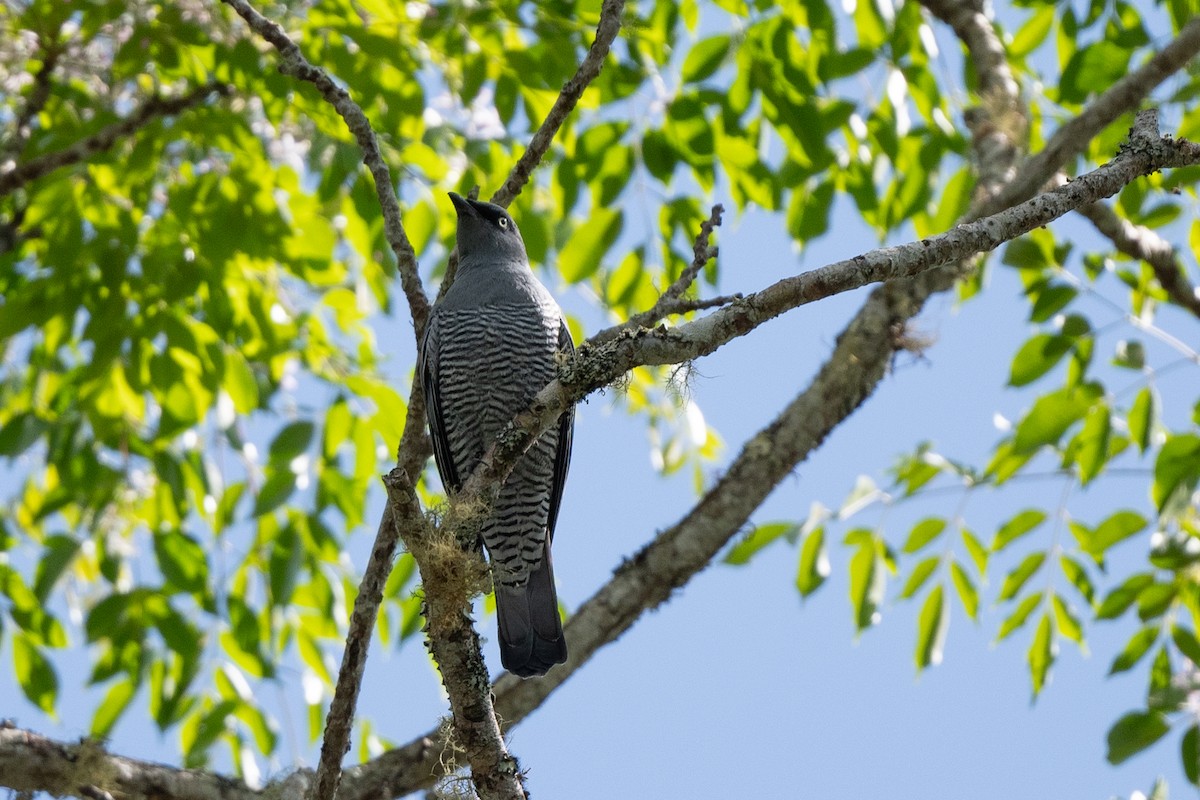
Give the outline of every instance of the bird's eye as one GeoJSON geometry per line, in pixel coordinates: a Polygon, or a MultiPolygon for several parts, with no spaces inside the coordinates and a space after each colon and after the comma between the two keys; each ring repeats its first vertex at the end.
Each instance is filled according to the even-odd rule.
{"type": "Polygon", "coordinates": [[[507,229],[508,225],[508,219],[504,217],[500,217],[498,220],[498,223],[501,228],[507,229]]]}

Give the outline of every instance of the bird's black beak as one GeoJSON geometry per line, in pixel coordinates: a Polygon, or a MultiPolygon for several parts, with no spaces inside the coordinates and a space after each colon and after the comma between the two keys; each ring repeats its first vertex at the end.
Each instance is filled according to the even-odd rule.
{"type": "Polygon", "coordinates": [[[458,217],[462,218],[463,216],[476,217],[480,216],[470,200],[454,192],[450,192],[449,196],[456,210],[458,217]]]}

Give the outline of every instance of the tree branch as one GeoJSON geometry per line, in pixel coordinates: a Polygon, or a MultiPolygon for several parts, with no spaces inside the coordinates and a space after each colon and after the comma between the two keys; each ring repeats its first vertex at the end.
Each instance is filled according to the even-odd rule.
{"type": "MultiPolygon", "coordinates": [[[[395,518],[414,520],[404,531],[404,541],[420,569],[424,593],[427,644],[439,668],[452,710],[452,739],[470,767],[472,778],[481,800],[524,800],[525,795],[516,759],[508,752],[493,705],[489,675],[483,658],[481,641],[470,616],[471,600],[490,586],[489,570],[478,547],[478,526],[460,526],[457,519],[444,520],[438,529],[426,523],[413,503],[412,484],[401,470],[395,470],[384,479],[395,518]]],[[[449,513],[461,512],[461,505],[449,513]]]]}
{"type": "Polygon", "coordinates": [[[288,37],[282,27],[263,16],[245,0],[222,0],[239,14],[253,30],[279,51],[281,58],[280,71],[314,85],[323,97],[342,118],[363,154],[363,161],[372,175],[378,200],[384,219],[385,236],[396,258],[402,287],[409,306],[417,342],[421,339],[431,309],[419,275],[415,253],[402,224],[400,209],[390,171],[382,156],[376,137],[369,121],[361,108],[342,87],[338,86],[326,72],[307,61],[297,44],[288,37]]]}
{"type": "Polygon", "coordinates": [[[624,9],[624,0],[604,0],[594,41],[575,74],[564,86],[544,121],[532,138],[525,152],[514,167],[504,184],[493,195],[489,201],[506,208],[521,191],[549,148],[558,130],[571,112],[588,86],[600,73],[607,54],[621,27],[621,19],[624,9]]]}
{"type": "Polygon", "coordinates": [[[1016,177],[1001,190],[975,210],[976,216],[984,216],[1033,196],[1040,188],[1048,183],[1059,169],[1081,152],[1098,133],[1122,115],[1134,109],[1164,80],[1184,67],[1200,50],[1200,17],[1195,17],[1184,25],[1177,36],[1142,66],[1118,81],[1100,95],[1079,114],[1068,119],[1047,142],[1043,150],[1023,164],[1016,177]]]}
{"type": "Polygon", "coordinates": [[[1100,233],[1109,238],[1117,250],[1136,259],[1144,261],[1152,268],[1160,284],[1174,302],[1200,318],[1200,296],[1187,279],[1184,267],[1172,245],[1163,239],[1153,230],[1121,218],[1109,205],[1102,203],[1093,203],[1077,210],[1084,216],[1089,219],[1100,233]]]}
{"type": "Polygon", "coordinates": [[[0,775],[4,775],[4,785],[18,793],[44,792],[58,796],[91,797],[115,796],[127,800],[258,800],[265,797],[298,797],[306,780],[305,774],[296,773],[274,785],[274,793],[250,789],[244,783],[206,771],[184,769],[109,754],[101,743],[89,740],[72,743],[57,742],[33,732],[15,727],[10,721],[0,721],[0,775]]]}
{"type": "Polygon", "coordinates": [[[1016,164],[1025,146],[1028,122],[1027,114],[1020,101],[1019,88],[1009,65],[1004,45],[1000,39],[980,0],[921,0],[922,4],[951,28],[963,43],[978,78],[979,107],[968,109],[964,116],[972,135],[972,146],[975,152],[978,176],[977,187],[980,195],[989,196],[1012,180],[1016,164]]]}
{"type": "Polygon", "coordinates": [[[146,101],[127,118],[107,126],[63,150],[43,155],[21,164],[0,165],[0,196],[6,195],[34,180],[62,167],[79,163],[94,155],[109,149],[120,139],[132,134],[157,118],[174,115],[200,104],[211,94],[227,95],[231,90],[228,85],[216,81],[198,87],[179,97],[173,98],[153,97],[146,101]],[[6,166],[10,167],[7,171],[3,171],[6,166]]]}
{"type": "MultiPolygon", "coordinates": [[[[391,174],[382,156],[374,131],[361,107],[326,72],[312,65],[281,27],[260,14],[244,0],[223,0],[282,55],[281,72],[313,84],[324,98],[338,112],[361,149],[364,162],[372,175],[389,245],[396,256],[401,285],[409,305],[418,348],[429,316],[430,304],[420,278],[415,253],[405,232],[391,174]]],[[[314,800],[330,800],[337,791],[341,776],[341,761],[348,750],[357,700],[382,593],[392,566],[402,526],[414,520],[396,518],[394,502],[390,501],[383,515],[354,604],[334,694],[327,717],[318,767],[311,795],[314,800]]],[[[398,456],[398,467],[408,475],[418,475],[431,450],[424,429],[424,406],[417,376],[410,400],[398,456]]],[[[407,502],[415,509],[411,516],[421,520],[419,504],[410,481],[407,502]]]]}
{"type": "Polygon", "coordinates": [[[43,56],[41,65],[33,79],[33,87],[30,91],[21,110],[14,120],[12,136],[3,144],[3,150],[13,158],[17,158],[28,141],[31,132],[30,127],[33,118],[42,111],[52,92],[51,77],[57,66],[62,50],[56,40],[58,33],[56,32],[49,43],[43,36],[39,36],[38,44],[43,56]]]}

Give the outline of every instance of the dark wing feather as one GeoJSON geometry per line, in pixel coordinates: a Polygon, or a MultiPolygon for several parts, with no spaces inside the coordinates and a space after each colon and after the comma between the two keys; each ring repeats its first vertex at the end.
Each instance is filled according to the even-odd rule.
{"type": "Polygon", "coordinates": [[[427,418],[429,425],[435,460],[442,481],[448,492],[458,492],[461,488],[461,482],[455,466],[441,409],[438,368],[439,358],[438,323],[436,311],[431,317],[427,326],[420,353],[420,365],[427,418]]]}
{"type": "MultiPolygon", "coordinates": [[[[560,416],[558,442],[555,458],[547,525],[548,537],[552,541],[560,504],[568,472],[572,446],[574,416],[575,410],[573,406],[560,416]]],[[[574,347],[567,324],[563,320],[560,324],[559,345],[559,353],[570,354],[574,352],[574,347]]]]}

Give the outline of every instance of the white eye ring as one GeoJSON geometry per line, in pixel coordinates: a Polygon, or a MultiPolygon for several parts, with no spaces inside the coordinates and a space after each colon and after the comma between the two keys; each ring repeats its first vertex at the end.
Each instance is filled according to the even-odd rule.
{"type": "Polygon", "coordinates": [[[501,217],[498,219],[498,223],[501,228],[507,229],[508,225],[508,221],[506,217],[501,217]]]}

